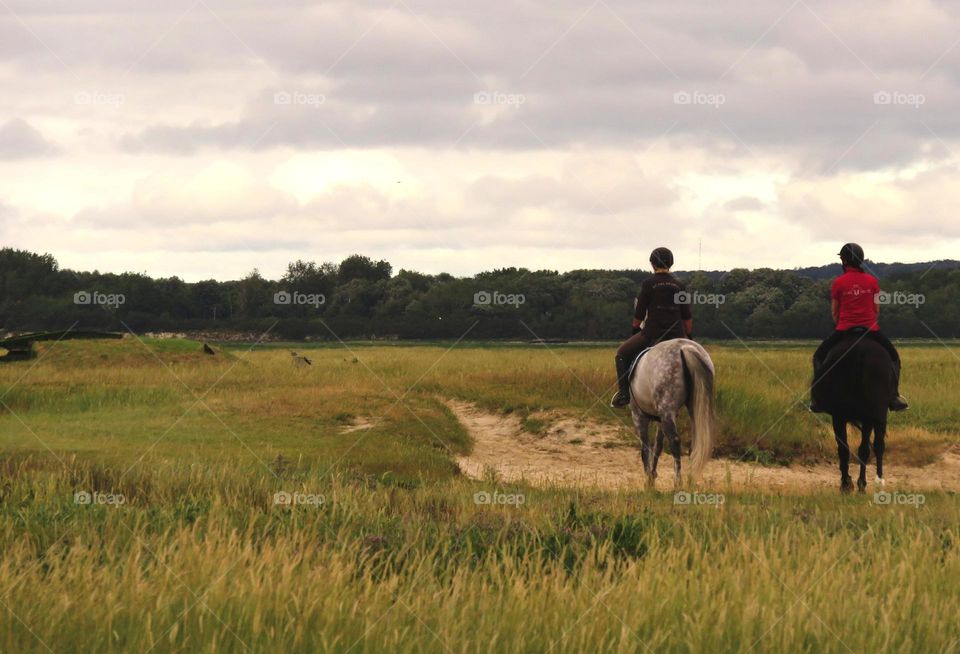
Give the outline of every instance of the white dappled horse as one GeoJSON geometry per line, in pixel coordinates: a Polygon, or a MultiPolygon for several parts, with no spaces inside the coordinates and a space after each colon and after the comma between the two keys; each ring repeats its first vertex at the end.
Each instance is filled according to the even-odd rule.
{"type": "Polygon", "coordinates": [[[715,430],[714,367],[712,360],[702,346],[690,339],[675,339],[661,342],[649,349],[634,367],[630,382],[631,399],[630,404],[634,426],[640,439],[641,456],[649,484],[654,484],[657,462],[666,437],[675,461],[675,483],[680,485],[681,455],[680,439],[677,427],[677,415],[685,405],[691,418],[692,440],[690,461],[693,475],[698,474],[711,456],[715,430]],[[659,422],[655,444],[650,441],[648,431],[651,420],[659,422]]]}

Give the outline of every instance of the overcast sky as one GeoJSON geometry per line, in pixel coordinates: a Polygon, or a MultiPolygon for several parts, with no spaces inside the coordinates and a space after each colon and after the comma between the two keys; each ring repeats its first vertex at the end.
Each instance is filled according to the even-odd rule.
{"type": "Polygon", "coordinates": [[[802,0],[698,2],[616,0],[483,2],[456,0],[310,2],[280,0],[0,0],[0,244],[52,254],[66,267],[180,276],[186,280],[238,278],[257,266],[266,277],[279,277],[291,260],[338,261],[354,251],[389,260],[397,268],[464,274],[505,266],[557,269],[643,267],[653,246],[671,246],[679,268],[790,267],[831,263],[842,241],[859,241],[874,261],[922,261],[959,256],[960,6],[946,2],[802,0]]]}

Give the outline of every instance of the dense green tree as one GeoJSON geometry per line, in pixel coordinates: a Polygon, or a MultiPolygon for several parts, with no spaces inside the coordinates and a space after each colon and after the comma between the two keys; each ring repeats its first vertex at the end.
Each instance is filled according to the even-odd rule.
{"type": "MultiPolygon", "coordinates": [[[[458,338],[469,331],[469,338],[512,338],[620,339],[629,335],[635,295],[642,280],[651,273],[646,270],[579,270],[563,273],[515,268],[496,269],[468,278],[401,270],[394,276],[390,264],[361,255],[349,256],[338,265],[300,260],[290,263],[279,281],[266,280],[256,269],[240,280],[187,283],[177,278],[154,279],[139,273],[117,274],[63,270],[51,255],[0,248],[0,332],[75,328],[148,331],[163,330],[227,330],[262,331],[274,325],[274,334],[287,337],[351,338],[394,335],[405,338],[458,338]],[[113,308],[75,301],[75,293],[122,294],[125,302],[113,308]],[[312,297],[315,304],[277,301],[278,293],[295,293],[312,297]]],[[[735,269],[729,272],[678,273],[694,296],[695,336],[727,339],[761,337],[811,338],[825,336],[832,328],[829,297],[830,277],[840,270],[831,266],[800,271],[735,269]]],[[[960,261],[929,264],[870,264],[881,276],[881,287],[896,299],[881,307],[881,325],[892,337],[960,338],[960,261]]]]}
{"type": "Polygon", "coordinates": [[[341,262],[339,268],[339,283],[346,283],[358,279],[362,279],[374,282],[389,279],[392,273],[392,267],[387,261],[381,260],[375,262],[367,256],[356,254],[348,257],[341,262]]]}

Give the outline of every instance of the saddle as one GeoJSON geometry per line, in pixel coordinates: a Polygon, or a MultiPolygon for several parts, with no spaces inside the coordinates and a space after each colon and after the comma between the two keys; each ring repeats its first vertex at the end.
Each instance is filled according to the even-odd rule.
{"type": "Polygon", "coordinates": [[[647,347],[642,350],[636,357],[631,364],[628,369],[628,379],[632,379],[634,371],[640,360],[646,353],[652,349],[652,347],[647,347]]]}
{"type": "Polygon", "coordinates": [[[833,365],[839,357],[846,356],[846,353],[859,343],[869,332],[868,328],[857,326],[844,331],[844,336],[827,351],[823,359],[823,366],[826,367],[833,365]]]}

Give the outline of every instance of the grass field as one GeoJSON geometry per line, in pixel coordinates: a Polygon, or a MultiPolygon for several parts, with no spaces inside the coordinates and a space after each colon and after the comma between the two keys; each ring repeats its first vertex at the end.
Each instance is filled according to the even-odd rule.
{"type": "MultiPolygon", "coordinates": [[[[190,341],[115,342],[66,342],[44,346],[40,360],[0,365],[0,499],[0,650],[75,652],[332,652],[960,651],[960,508],[953,493],[924,493],[919,501],[879,505],[868,495],[724,493],[720,505],[676,505],[673,493],[580,491],[467,480],[459,475],[452,456],[470,451],[470,438],[443,403],[445,398],[467,399],[492,411],[571,413],[604,422],[625,418],[605,408],[613,388],[609,346],[485,347],[460,344],[297,347],[314,365],[296,367],[285,347],[231,347],[211,358],[190,341]],[[475,493],[497,493],[520,500],[501,505],[476,504],[475,493]],[[278,492],[301,504],[275,504],[278,492]]],[[[721,454],[769,464],[833,459],[835,450],[822,422],[805,411],[810,344],[708,345],[718,369],[721,454]]],[[[941,345],[904,346],[905,391],[914,409],[893,419],[887,453],[891,462],[926,464],[959,438],[960,412],[955,402],[960,359],[941,345]]]]}

